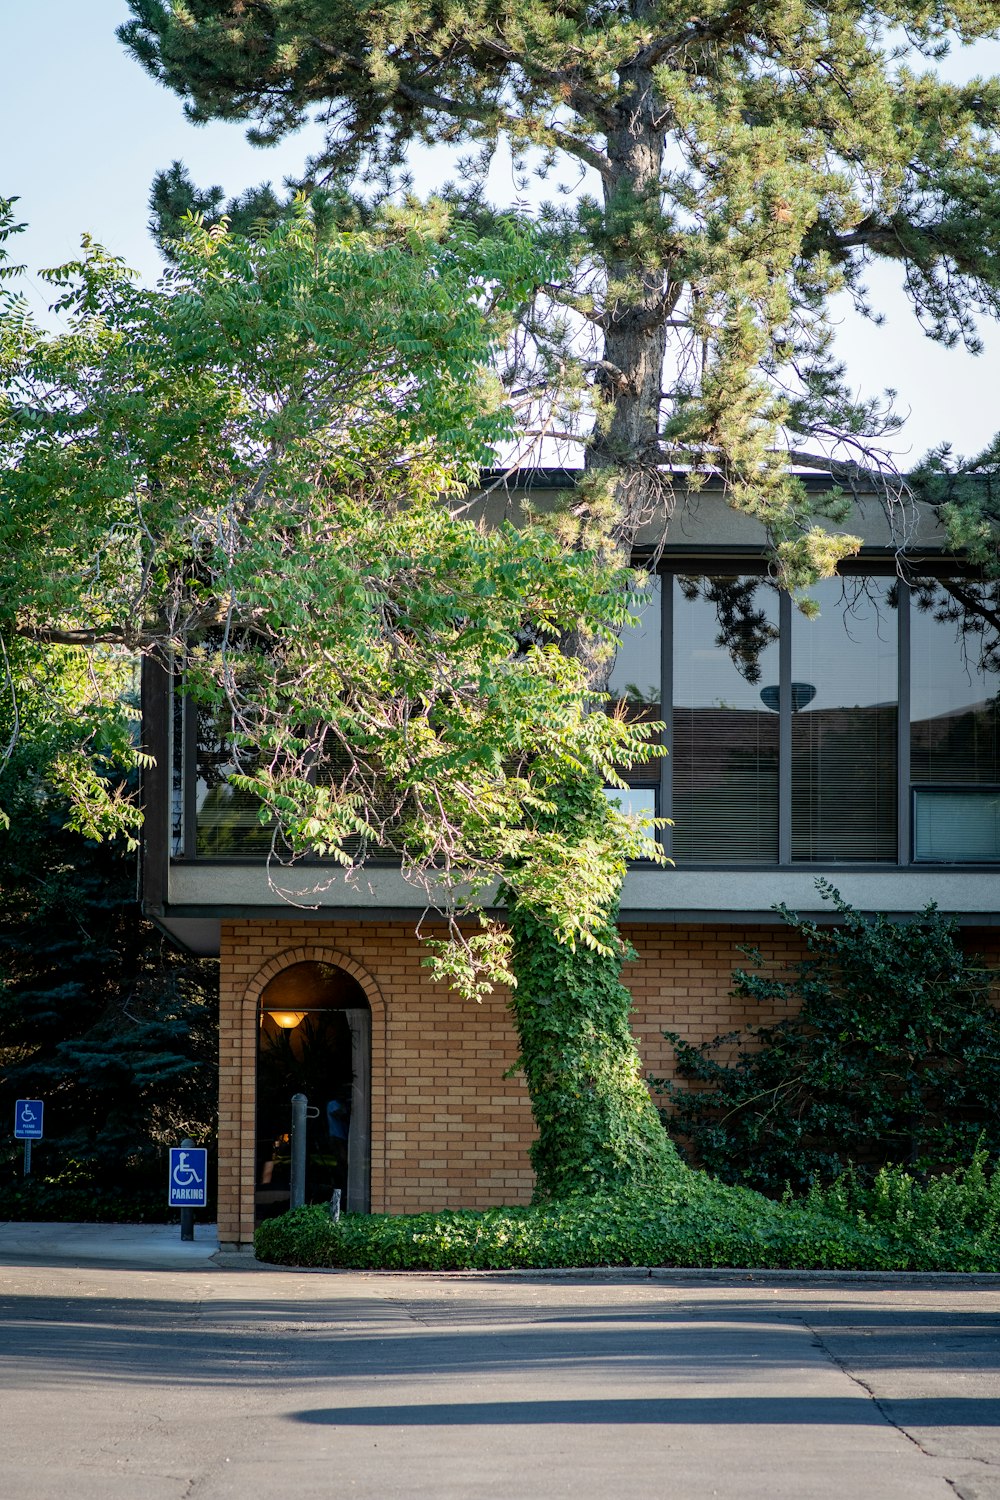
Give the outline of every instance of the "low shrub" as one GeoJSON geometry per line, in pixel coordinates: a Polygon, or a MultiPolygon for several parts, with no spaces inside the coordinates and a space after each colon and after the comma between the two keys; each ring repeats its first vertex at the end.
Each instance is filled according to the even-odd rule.
{"type": "Polygon", "coordinates": [[[0,1221],[77,1222],[115,1223],[160,1222],[177,1216],[165,1209],[166,1164],[161,1165],[154,1187],[146,1180],[137,1181],[134,1174],[123,1173],[120,1184],[100,1180],[91,1165],[71,1160],[49,1172],[36,1170],[30,1177],[19,1176],[9,1181],[0,1181],[0,1221]]]}
{"type": "Polygon", "coordinates": [[[698,1172],[687,1172],[661,1190],[581,1196],[529,1206],[407,1215],[346,1215],[334,1224],[323,1206],[307,1206],[262,1224],[254,1242],[259,1259],[299,1266],[402,1270],[437,1270],[633,1266],[896,1269],[901,1266],[895,1249],[876,1227],[809,1204],[779,1204],[747,1189],[728,1187],[698,1172]]]}
{"type": "Polygon", "coordinates": [[[989,1169],[987,1152],[979,1150],[968,1166],[924,1180],[901,1167],[883,1167],[871,1183],[850,1171],[828,1188],[814,1187],[805,1201],[809,1209],[882,1236],[913,1270],[1000,1271],[1000,1169],[989,1169]]]}

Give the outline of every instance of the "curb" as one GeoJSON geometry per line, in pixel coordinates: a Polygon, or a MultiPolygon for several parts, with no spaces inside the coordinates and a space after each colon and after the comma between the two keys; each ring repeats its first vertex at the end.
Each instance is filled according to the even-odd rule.
{"type": "Polygon", "coordinates": [[[996,1273],[771,1269],[649,1267],[508,1268],[503,1270],[472,1269],[450,1270],[307,1267],[258,1261],[252,1250],[219,1252],[210,1261],[223,1270],[294,1273],[300,1275],[355,1276],[385,1279],[413,1278],[418,1279],[513,1281],[598,1281],[606,1283],[624,1283],[652,1281],[684,1285],[815,1287],[866,1287],[901,1290],[948,1288],[1000,1292],[1000,1274],[996,1273]]]}

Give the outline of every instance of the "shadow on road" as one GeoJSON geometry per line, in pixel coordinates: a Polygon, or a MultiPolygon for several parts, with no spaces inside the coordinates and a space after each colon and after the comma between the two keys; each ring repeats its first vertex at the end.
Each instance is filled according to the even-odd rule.
{"type": "MultiPolygon", "coordinates": [[[[389,1427],[426,1426],[578,1424],[728,1425],[861,1425],[881,1426],[886,1418],[875,1403],[862,1397],[834,1398],[756,1397],[694,1397],[674,1399],[617,1399],[478,1402],[323,1408],[290,1414],[292,1420],[315,1425],[389,1427]]],[[[1000,1400],[969,1398],[921,1398],[892,1402],[892,1421],[901,1427],[1000,1427],[1000,1400]]]]}
{"type": "MultiPolygon", "coordinates": [[[[828,1340],[848,1365],[858,1370],[947,1370],[965,1379],[1000,1371],[1000,1326],[994,1313],[973,1310],[931,1308],[802,1297],[688,1299],[654,1292],[613,1309],[590,1287],[562,1288],[527,1298],[474,1295],[428,1296],[429,1286],[409,1295],[403,1285],[367,1287],[361,1296],[328,1282],[316,1296],[287,1295],[271,1280],[266,1296],[185,1298],[0,1294],[0,1380],[11,1385],[23,1381],[26,1355],[34,1388],[107,1381],[125,1385],[251,1386],[272,1382],[277,1369],[288,1387],[337,1375],[408,1376],[486,1373],[516,1369],[557,1372],[598,1363],[623,1375],[683,1374],[698,1382],[745,1374],[749,1360],[757,1371],[787,1369],[800,1363],[808,1347],[828,1340]]],[[[915,1421],[998,1425],[996,1403],[971,1400],[959,1405],[931,1401],[915,1421]],[[941,1416],[945,1404],[966,1415],[941,1416]]],[[[679,1421],[667,1411],[629,1419],[627,1403],[608,1420],[679,1421]]],[[[775,1417],[730,1414],[726,1421],[772,1421],[775,1417]]],[[[300,1420],[357,1421],[357,1413],[300,1420]]],[[[818,1414],[789,1420],[838,1421],[818,1414]]],[[[472,1420],[461,1407],[448,1420],[472,1420]]]]}

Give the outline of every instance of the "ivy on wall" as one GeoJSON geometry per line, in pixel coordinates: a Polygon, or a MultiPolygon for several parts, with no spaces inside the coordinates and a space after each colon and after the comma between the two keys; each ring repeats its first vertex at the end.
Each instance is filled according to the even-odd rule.
{"type": "MultiPolygon", "coordinates": [[[[573,1193],[661,1186],[684,1172],[673,1145],[663,1128],[644,1082],[629,1019],[633,999],[620,978],[621,965],[631,954],[614,925],[618,907],[608,909],[604,929],[594,933],[596,943],[572,946],[557,938],[550,923],[538,919],[526,903],[513,901],[509,909],[516,982],[510,1005],[538,1135],[530,1153],[536,1176],[535,1200],[561,1198],[573,1193]]],[[[576,838],[584,844],[592,828],[597,835],[608,808],[601,787],[581,778],[575,785],[559,789],[554,821],[573,827],[576,838]]]]}

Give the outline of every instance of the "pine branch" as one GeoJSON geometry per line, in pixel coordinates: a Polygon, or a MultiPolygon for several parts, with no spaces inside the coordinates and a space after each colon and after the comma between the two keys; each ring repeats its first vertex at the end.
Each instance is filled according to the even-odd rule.
{"type": "Polygon", "coordinates": [[[953,576],[942,576],[934,580],[961,605],[965,611],[982,619],[993,627],[1000,635],[1000,613],[987,607],[983,601],[967,591],[953,576]]]}
{"type": "Polygon", "coordinates": [[[883,470],[861,464],[854,460],[832,458],[828,455],[790,448],[785,455],[791,464],[806,468],[817,469],[833,478],[854,482],[863,482],[878,486],[896,477],[883,470]]]}
{"type": "Polygon", "coordinates": [[[596,120],[608,131],[618,128],[621,122],[619,109],[609,105],[590,89],[581,83],[573,70],[546,67],[495,39],[488,39],[480,44],[482,50],[521,70],[527,78],[546,84],[554,88],[562,103],[584,115],[596,120]]]}
{"type": "Polygon", "coordinates": [[[673,53],[680,52],[692,46],[731,35],[736,25],[755,8],[749,0],[744,1],[710,22],[693,21],[691,25],[676,33],[656,39],[636,54],[632,61],[623,65],[630,70],[643,71],[651,68],[673,53]]]}
{"type": "MultiPolygon", "coordinates": [[[[418,88],[398,78],[393,86],[395,90],[410,102],[438,113],[448,115],[454,118],[485,124],[494,122],[499,115],[512,126],[518,119],[496,105],[477,106],[451,99],[430,89],[418,88]]],[[[315,36],[310,36],[308,41],[327,56],[339,62],[360,76],[367,77],[367,69],[363,59],[337,48],[315,36]]]]}

